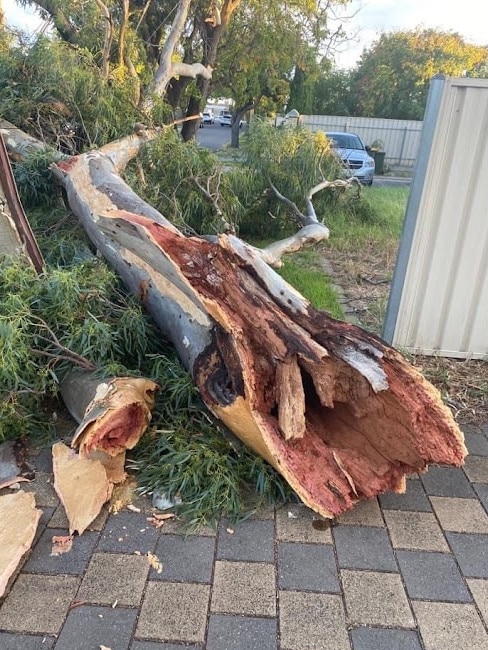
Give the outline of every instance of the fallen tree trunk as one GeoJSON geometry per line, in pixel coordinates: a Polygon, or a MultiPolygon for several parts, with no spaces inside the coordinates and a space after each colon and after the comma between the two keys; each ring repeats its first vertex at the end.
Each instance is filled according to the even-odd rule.
{"type": "MultiPolygon", "coordinates": [[[[400,354],[375,336],[315,309],[264,262],[267,256],[233,236],[222,235],[214,241],[184,235],[128,187],[118,174],[145,138],[135,135],[95,151],[60,162],[52,169],[66,191],[70,204],[96,246],[132,292],[137,293],[163,332],[173,342],[184,364],[189,369],[206,405],[228,428],[270,463],[285,477],[304,503],[326,517],[333,517],[352,507],[359,499],[372,497],[388,489],[404,491],[406,474],[425,470],[429,463],[461,465],[466,453],[462,435],[439,394],[400,354]]],[[[325,227],[317,223],[304,227],[297,236],[319,240],[325,227]]]]}
{"type": "Polygon", "coordinates": [[[166,335],[173,341],[211,411],[242,439],[282,473],[304,502],[325,516],[334,516],[351,507],[360,497],[370,497],[387,489],[402,490],[406,473],[423,470],[429,462],[461,464],[465,451],[457,427],[436,391],[400,355],[373,336],[353,326],[335,321],[326,314],[316,311],[263,262],[257,253],[233,236],[221,236],[215,244],[199,238],[187,238],[140,200],[116,174],[111,160],[102,152],[92,152],[56,166],[71,204],[96,246],[140,297],[166,335]]]}

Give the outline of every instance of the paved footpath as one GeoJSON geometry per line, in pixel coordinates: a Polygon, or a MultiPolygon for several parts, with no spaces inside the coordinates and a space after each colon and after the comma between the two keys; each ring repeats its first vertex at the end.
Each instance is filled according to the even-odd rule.
{"type": "Polygon", "coordinates": [[[35,546],[0,608],[0,650],[179,650],[183,648],[221,650],[488,650],[488,426],[465,428],[469,456],[464,469],[431,468],[427,474],[409,479],[406,495],[386,495],[357,507],[328,529],[319,531],[312,525],[314,514],[294,503],[276,511],[261,511],[257,516],[232,528],[224,520],[218,529],[185,536],[176,522],[168,521],[159,531],[148,523],[149,503],[141,499],[142,512],[101,513],[88,532],[75,539],[71,553],[50,557],[52,535],[66,534],[66,520],[53,489],[48,449],[37,458],[38,476],[28,489],[35,489],[43,514],[35,546]],[[163,566],[161,573],[148,565],[147,552],[156,554],[163,566]]]}

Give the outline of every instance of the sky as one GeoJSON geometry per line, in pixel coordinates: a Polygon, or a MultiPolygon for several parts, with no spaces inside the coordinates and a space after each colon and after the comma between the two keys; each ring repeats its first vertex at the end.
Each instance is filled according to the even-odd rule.
{"type": "Polygon", "coordinates": [[[32,9],[24,9],[18,6],[15,0],[0,0],[0,4],[3,8],[7,23],[13,27],[25,30],[29,32],[34,31],[39,28],[41,21],[32,9]]]}
{"type": "MultiPolygon", "coordinates": [[[[352,67],[358,60],[364,47],[369,47],[381,32],[399,29],[412,29],[418,26],[458,32],[468,42],[480,45],[488,45],[488,3],[484,0],[353,0],[339,15],[351,40],[340,49],[336,56],[336,64],[342,68],[352,67]]],[[[11,24],[31,31],[39,27],[39,20],[31,11],[27,13],[20,9],[14,0],[0,0],[3,5],[7,21],[11,24]]]]}
{"type": "Polygon", "coordinates": [[[355,0],[342,12],[342,16],[353,16],[343,22],[344,29],[354,39],[342,47],[336,58],[336,63],[341,67],[345,68],[354,66],[365,47],[369,47],[381,32],[388,32],[399,29],[409,30],[418,26],[456,32],[463,36],[466,42],[481,45],[488,45],[488,3],[484,0],[355,0]]]}

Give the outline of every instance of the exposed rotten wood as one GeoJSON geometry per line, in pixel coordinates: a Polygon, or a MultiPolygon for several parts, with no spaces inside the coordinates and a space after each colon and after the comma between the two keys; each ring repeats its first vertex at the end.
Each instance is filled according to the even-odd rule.
{"type": "MultiPolygon", "coordinates": [[[[183,236],[161,216],[156,220],[151,208],[130,212],[127,195],[118,179],[117,192],[107,193],[106,171],[101,156],[93,155],[57,166],[74,208],[97,245],[136,293],[143,282],[146,306],[175,345],[192,374],[206,404],[217,417],[282,473],[305,503],[325,516],[335,516],[353,506],[359,499],[371,497],[388,489],[403,490],[407,473],[425,470],[429,462],[460,465],[466,452],[457,426],[435,389],[418,374],[402,356],[374,336],[316,310],[259,259],[259,254],[232,236],[220,236],[217,242],[183,236]],[[284,438],[279,416],[281,399],[288,400],[291,392],[276,390],[277,383],[283,385],[281,364],[290,364],[295,358],[304,392],[304,406],[295,407],[304,414],[305,426],[302,438],[294,430],[289,441],[284,438]]],[[[291,420],[289,403],[281,406],[282,420],[291,420]]],[[[298,373],[295,367],[294,382],[298,384],[298,373]]]]}
{"type": "Polygon", "coordinates": [[[135,446],[146,429],[152,417],[151,412],[154,405],[155,394],[160,387],[154,382],[145,378],[121,377],[102,380],[92,373],[75,371],[68,375],[61,385],[61,393],[68,410],[79,423],[72,441],[72,446],[79,449],[81,455],[88,458],[98,451],[98,458],[116,478],[114,482],[122,480],[121,463],[123,468],[122,454],[135,446]],[[109,458],[118,458],[115,462],[109,458]]]}

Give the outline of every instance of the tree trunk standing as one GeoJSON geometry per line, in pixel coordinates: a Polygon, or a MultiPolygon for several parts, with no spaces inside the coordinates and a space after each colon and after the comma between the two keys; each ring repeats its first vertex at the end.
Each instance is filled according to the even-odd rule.
{"type": "Polygon", "coordinates": [[[233,121],[231,127],[231,148],[239,148],[240,133],[241,125],[241,121],[243,121],[248,112],[255,108],[258,102],[253,102],[241,107],[236,109],[234,114],[233,121]]]}
{"type": "MultiPolygon", "coordinates": [[[[218,47],[223,31],[228,25],[234,13],[238,8],[242,0],[224,0],[220,9],[218,7],[218,3],[212,3],[213,13],[202,20],[200,27],[203,35],[203,51],[202,62],[205,67],[214,68],[217,60],[218,47]]],[[[200,77],[197,81],[197,92],[190,97],[186,113],[186,117],[197,115],[202,111],[210,92],[211,84],[211,80],[200,77]]],[[[182,133],[183,140],[187,141],[195,137],[197,126],[196,120],[192,120],[183,124],[182,133]]]]}
{"type": "MultiPolygon", "coordinates": [[[[206,66],[215,67],[218,47],[223,28],[221,23],[214,25],[208,22],[204,22],[202,26],[204,33],[203,43],[204,51],[202,59],[202,64],[206,66]]],[[[191,95],[188,104],[186,112],[186,116],[198,115],[203,109],[210,92],[211,83],[211,79],[206,79],[200,76],[196,82],[197,92],[191,95]]],[[[197,120],[191,120],[183,124],[181,135],[184,141],[188,141],[194,138],[198,127],[197,120]]]]}
{"type": "MultiPolygon", "coordinates": [[[[237,435],[281,473],[305,503],[325,517],[333,517],[352,507],[359,499],[372,497],[388,489],[403,491],[407,474],[424,470],[430,462],[460,466],[466,453],[459,429],[436,391],[401,355],[374,336],[350,324],[342,323],[315,309],[268,266],[260,252],[235,237],[221,235],[216,241],[184,236],[156,210],[139,198],[118,175],[145,140],[143,136],[132,136],[95,151],[58,163],[53,171],[64,186],[71,206],[99,250],[151,313],[164,334],[173,342],[209,409],[237,435]]],[[[306,227],[324,231],[320,223],[306,227]]]]}
{"type": "Polygon", "coordinates": [[[240,130],[240,119],[238,114],[234,114],[233,120],[231,126],[231,148],[239,148],[240,130]]]}

